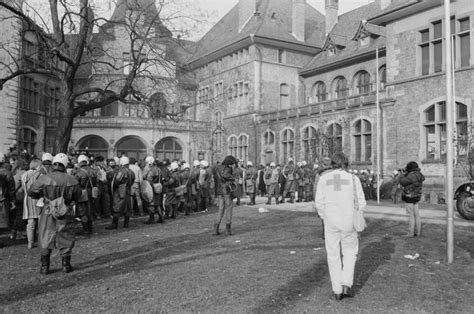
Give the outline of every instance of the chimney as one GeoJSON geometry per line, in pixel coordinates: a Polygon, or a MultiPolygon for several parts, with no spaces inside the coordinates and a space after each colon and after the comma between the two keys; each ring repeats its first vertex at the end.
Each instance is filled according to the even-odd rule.
{"type": "Polygon", "coordinates": [[[293,0],[292,3],[292,35],[299,41],[305,42],[305,14],[306,0],[293,0]]]}
{"type": "Polygon", "coordinates": [[[381,6],[381,10],[383,10],[390,5],[392,1],[390,0],[380,0],[381,6]]]}
{"type": "Polygon", "coordinates": [[[239,33],[254,14],[256,11],[256,4],[257,0],[239,0],[238,6],[239,12],[239,33]]]}
{"type": "Polygon", "coordinates": [[[326,16],[325,23],[325,30],[326,36],[328,35],[333,28],[337,23],[338,19],[338,1],[340,0],[325,0],[325,12],[326,16]]]}

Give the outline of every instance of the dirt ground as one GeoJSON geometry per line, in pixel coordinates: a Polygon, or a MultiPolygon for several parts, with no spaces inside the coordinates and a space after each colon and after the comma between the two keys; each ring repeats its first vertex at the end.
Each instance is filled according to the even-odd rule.
{"type": "Polygon", "coordinates": [[[191,312],[220,313],[225,312],[276,313],[332,313],[366,312],[375,313],[446,312],[473,313],[474,263],[474,229],[456,227],[454,264],[446,265],[446,233],[444,225],[424,225],[424,236],[417,238],[405,238],[406,223],[387,220],[369,220],[369,226],[361,235],[360,252],[356,266],[355,283],[356,297],[335,301],[331,290],[320,221],[313,213],[278,211],[258,214],[257,207],[240,206],[234,210],[233,236],[212,236],[212,227],[215,211],[168,220],[162,225],[143,225],[144,218],[131,219],[131,228],[108,231],[103,229],[107,221],[101,221],[96,226],[97,233],[89,238],[79,237],[71,261],[76,270],[69,274],[62,274],[59,256],[52,257],[52,275],[39,275],[39,249],[27,250],[26,243],[6,240],[6,233],[0,237],[8,245],[0,250],[0,311],[7,313],[105,312],[112,313],[137,312],[191,312]],[[416,253],[421,257],[414,260],[403,257],[416,253]]]}

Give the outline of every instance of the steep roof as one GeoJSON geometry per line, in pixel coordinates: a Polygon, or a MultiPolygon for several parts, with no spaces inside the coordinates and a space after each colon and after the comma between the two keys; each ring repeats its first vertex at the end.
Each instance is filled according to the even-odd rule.
{"type": "Polygon", "coordinates": [[[292,34],[292,0],[259,0],[257,3],[257,11],[259,15],[253,15],[243,28],[239,33],[239,11],[238,4],[231,9],[213,28],[205,34],[199,42],[196,52],[189,61],[190,63],[200,59],[218,50],[251,36],[271,39],[290,43],[298,45],[310,46],[316,48],[321,48],[323,44],[324,30],[324,16],[309,4],[305,4],[305,42],[298,41],[292,34]]]}
{"type": "Polygon", "coordinates": [[[361,54],[365,53],[378,47],[385,47],[385,30],[381,27],[364,23],[365,30],[373,34],[376,39],[371,42],[368,46],[360,46],[358,42],[353,39],[360,30],[361,26],[361,21],[365,21],[381,12],[380,1],[376,1],[343,14],[338,17],[338,21],[326,38],[326,42],[323,48],[327,48],[334,44],[341,48],[335,56],[329,56],[324,50],[315,56],[312,60],[301,72],[303,75],[327,64],[343,60],[361,54]]]}

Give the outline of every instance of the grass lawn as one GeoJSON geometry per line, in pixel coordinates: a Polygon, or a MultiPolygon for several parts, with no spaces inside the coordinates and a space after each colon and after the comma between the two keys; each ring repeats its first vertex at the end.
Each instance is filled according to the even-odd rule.
{"type": "Polygon", "coordinates": [[[209,312],[213,313],[232,312],[266,313],[271,312],[307,313],[348,312],[458,312],[473,313],[474,265],[472,259],[474,251],[474,230],[457,227],[455,235],[455,263],[446,265],[446,232],[444,226],[423,224],[424,237],[404,239],[407,223],[385,220],[370,220],[368,228],[361,234],[360,253],[356,266],[354,298],[335,302],[331,289],[319,219],[312,213],[277,211],[259,214],[255,208],[242,206],[234,210],[233,236],[212,236],[214,210],[209,214],[202,213],[167,221],[162,225],[143,225],[144,218],[132,219],[130,230],[104,231],[105,221],[98,223],[96,229],[98,233],[90,238],[79,237],[73,253],[72,262],[75,272],[64,275],[60,270],[60,256],[51,257],[53,274],[45,276],[39,274],[39,249],[27,250],[25,244],[8,245],[0,250],[0,311],[9,313],[64,312],[209,312]],[[417,260],[406,259],[403,255],[421,255],[417,260]]]}

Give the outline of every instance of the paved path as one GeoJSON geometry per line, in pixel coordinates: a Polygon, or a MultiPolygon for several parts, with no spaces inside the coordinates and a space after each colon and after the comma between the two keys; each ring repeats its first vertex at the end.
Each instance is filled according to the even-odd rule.
{"type": "MultiPolygon", "coordinates": [[[[407,221],[406,211],[402,204],[393,204],[385,202],[378,204],[375,202],[369,202],[364,215],[368,218],[381,219],[403,221],[407,221]]],[[[308,212],[314,212],[313,203],[294,203],[292,204],[287,202],[283,204],[275,205],[273,198],[272,201],[272,205],[266,205],[267,198],[258,197],[256,201],[257,205],[251,207],[262,208],[269,210],[282,210],[308,212]]],[[[436,205],[431,206],[422,204],[420,211],[420,213],[423,222],[435,224],[446,224],[446,209],[444,206],[436,205]]],[[[469,221],[462,218],[455,210],[454,215],[454,222],[455,226],[474,227],[474,220],[469,221]]],[[[248,201],[244,199],[242,202],[244,205],[248,203],[248,201]]]]}

